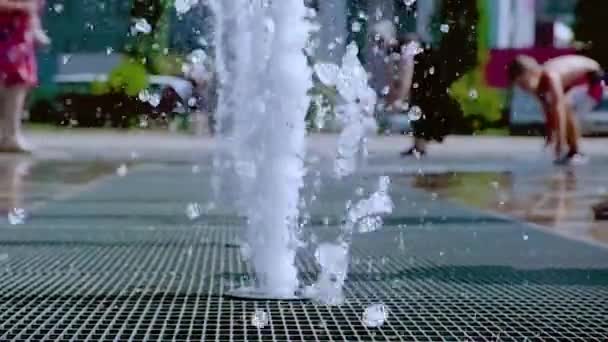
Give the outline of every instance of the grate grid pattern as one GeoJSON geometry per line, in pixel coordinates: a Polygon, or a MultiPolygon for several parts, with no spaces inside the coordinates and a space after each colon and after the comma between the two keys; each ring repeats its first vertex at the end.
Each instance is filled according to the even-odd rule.
{"type": "MultiPolygon", "coordinates": [[[[340,307],[328,307],[302,302],[243,302],[221,298],[222,291],[244,283],[248,270],[232,243],[237,231],[227,227],[193,227],[192,229],[158,230],[145,237],[145,242],[137,241],[138,231],[120,236],[113,242],[111,229],[89,231],[88,240],[98,234],[103,244],[78,246],[77,240],[27,244],[0,243],[0,247],[10,256],[3,261],[0,283],[0,340],[31,341],[79,340],[88,341],[144,340],[151,341],[269,341],[317,340],[321,341],[464,340],[568,340],[603,341],[608,335],[608,290],[605,270],[591,270],[579,285],[561,284],[558,279],[569,273],[558,270],[540,270],[540,274],[523,272],[499,277],[491,272],[479,271],[475,266],[459,268],[405,254],[373,259],[376,247],[363,243],[354,245],[351,275],[346,287],[347,303],[340,307]],[[384,303],[389,311],[389,319],[381,329],[369,329],[360,322],[364,308],[373,303],[384,303]],[[255,310],[267,312],[270,318],[269,325],[261,330],[249,323],[255,310]]],[[[312,280],[316,271],[303,255],[299,263],[305,279],[312,280]]],[[[14,238],[31,232],[13,230],[1,232],[14,238]]]]}
{"type": "MultiPolygon", "coordinates": [[[[439,202],[425,202],[424,197],[396,183],[395,188],[407,193],[394,196],[429,210],[428,217],[441,218],[427,221],[407,212],[399,212],[387,220],[387,227],[379,231],[356,236],[351,253],[351,267],[345,290],[347,301],[342,307],[331,307],[305,302],[250,302],[222,298],[223,292],[245,284],[251,271],[241,259],[236,243],[239,219],[223,214],[204,216],[192,224],[178,214],[193,199],[178,195],[177,182],[190,182],[187,168],[172,167],[167,171],[132,172],[128,177],[115,180],[79,198],[57,202],[37,213],[23,227],[0,226],[0,341],[498,341],[607,341],[608,334],[608,251],[531,231],[516,222],[486,219],[439,202]],[[361,321],[364,308],[373,303],[383,303],[388,308],[389,318],[381,328],[367,328],[361,321]],[[268,313],[269,321],[263,329],[252,325],[250,320],[257,309],[268,313]],[[119,208],[131,194],[137,194],[143,201],[133,201],[128,208],[119,208]],[[529,238],[521,240],[522,231],[529,238]],[[100,214],[91,206],[96,203],[100,214]]],[[[309,283],[315,279],[318,269],[311,251],[301,250],[297,264],[303,280],[309,283]]],[[[332,236],[331,227],[313,227],[313,233],[320,238],[332,236]]],[[[321,214],[313,212],[312,222],[323,222],[321,214]]],[[[405,202],[396,204],[400,208],[408,208],[405,202]]]]}

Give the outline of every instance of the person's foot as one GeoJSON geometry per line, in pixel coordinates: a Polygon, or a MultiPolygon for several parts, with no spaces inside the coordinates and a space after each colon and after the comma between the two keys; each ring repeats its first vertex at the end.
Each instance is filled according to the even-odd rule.
{"type": "Polygon", "coordinates": [[[401,157],[408,157],[413,156],[417,158],[419,158],[426,155],[426,151],[422,150],[417,149],[419,148],[413,147],[400,153],[401,157]]]}
{"type": "Polygon", "coordinates": [[[592,207],[594,214],[596,220],[608,220],[608,201],[604,201],[597,204],[592,207]]]}
{"type": "Polygon", "coordinates": [[[588,162],[588,158],[584,155],[578,152],[571,152],[553,162],[558,166],[571,165],[583,165],[587,163],[588,162]]]}
{"type": "Polygon", "coordinates": [[[34,149],[32,145],[31,145],[21,136],[10,138],[5,138],[0,140],[0,153],[21,153],[28,154],[33,153],[34,149]]]}

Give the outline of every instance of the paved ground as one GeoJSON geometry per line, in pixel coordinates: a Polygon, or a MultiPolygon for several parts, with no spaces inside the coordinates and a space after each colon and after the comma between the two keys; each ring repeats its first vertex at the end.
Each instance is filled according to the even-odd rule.
{"type": "MultiPolygon", "coordinates": [[[[222,341],[265,340],[285,341],[490,340],[559,340],[604,341],[608,339],[608,257],[606,225],[593,220],[588,206],[604,198],[607,184],[602,172],[608,164],[607,140],[588,140],[585,147],[591,158],[590,164],[571,168],[553,168],[538,139],[456,137],[433,149],[428,160],[403,160],[396,157],[404,142],[399,138],[381,138],[372,140],[370,160],[357,176],[340,183],[329,175],[336,137],[312,136],[309,170],[321,172],[322,187],[310,209],[312,237],[330,241],[348,199],[356,198],[359,186],[366,192],[372,191],[380,175],[392,177],[391,194],[398,208],[378,231],[357,233],[353,246],[346,304],[337,308],[302,302],[241,302],[221,297],[225,290],[246,283],[250,270],[238,253],[237,237],[242,220],[237,214],[228,195],[219,200],[212,196],[210,158],[215,141],[178,135],[65,132],[36,134],[32,137],[41,150],[35,157],[0,156],[0,204],[14,224],[22,217],[9,208],[26,208],[24,224],[12,225],[6,219],[0,230],[0,340],[222,341]],[[387,306],[389,317],[381,328],[367,328],[360,320],[365,307],[378,302],[387,306]],[[193,221],[186,217],[186,207],[197,202],[203,215],[193,221]],[[269,321],[261,328],[252,325],[252,316],[269,315],[269,321]]],[[[303,282],[312,283],[318,271],[311,245],[301,251],[298,262],[303,282]]],[[[304,197],[311,198],[313,176],[309,177],[304,197]]]]}

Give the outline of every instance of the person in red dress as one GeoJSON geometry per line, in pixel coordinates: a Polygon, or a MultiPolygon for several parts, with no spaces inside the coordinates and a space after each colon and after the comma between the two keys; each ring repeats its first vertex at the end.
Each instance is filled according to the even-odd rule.
{"type": "Polygon", "coordinates": [[[0,0],[0,152],[30,152],[31,148],[23,138],[21,130],[21,121],[26,98],[29,91],[37,85],[37,67],[35,51],[36,44],[45,44],[49,41],[41,27],[39,15],[42,4],[42,0],[0,0]]]}

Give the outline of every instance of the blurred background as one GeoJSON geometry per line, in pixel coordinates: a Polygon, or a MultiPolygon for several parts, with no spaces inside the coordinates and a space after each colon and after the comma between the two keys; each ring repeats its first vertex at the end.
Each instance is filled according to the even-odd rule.
{"type": "MultiPolygon", "coordinates": [[[[52,125],[85,127],[164,128],[187,131],[192,129],[188,113],[187,69],[183,65],[193,62],[203,64],[207,73],[213,74],[213,17],[205,1],[169,0],[122,1],[118,0],[49,0],[43,23],[53,41],[51,47],[41,52],[39,58],[42,83],[30,98],[28,120],[37,127],[52,125]],[[150,34],[136,35],[138,21],[143,18],[150,26],[150,34]]],[[[602,40],[602,16],[608,4],[599,0],[474,0],[466,1],[444,0],[411,1],[403,0],[339,0],[329,1],[309,0],[307,5],[317,10],[316,18],[322,28],[312,40],[312,60],[339,62],[349,41],[356,41],[361,49],[361,57],[372,76],[372,83],[384,76],[374,51],[374,24],[384,20],[392,20],[400,34],[416,33],[424,43],[436,47],[449,59],[476,53],[475,57],[462,59],[462,75],[450,85],[450,91],[460,104],[463,116],[454,128],[454,133],[521,134],[534,134],[540,131],[543,119],[535,102],[526,95],[507,89],[505,66],[518,54],[528,54],[542,61],[549,58],[578,51],[591,56],[608,66],[608,44],[602,40]],[[457,15],[467,6],[476,10],[478,15],[457,15]],[[463,39],[449,39],[445,36],[466,35],[463,39]]],[[[585,134],[599,134],[608,127],[600,122],[582,126],[585,134]]],[[[313,93],[323,95],[326,103],[334,102],[333,93],[319,84],[313,93]]],[[[309,117],[311,127],[332,129],[332,125],[314,123],[315,107],[313,103],[309,117]]],[[[213,101],[207,101],[207,112],[213,113],[213,101]]],[[[608,107],[602,104],[598,110],[608,107]]]]}

